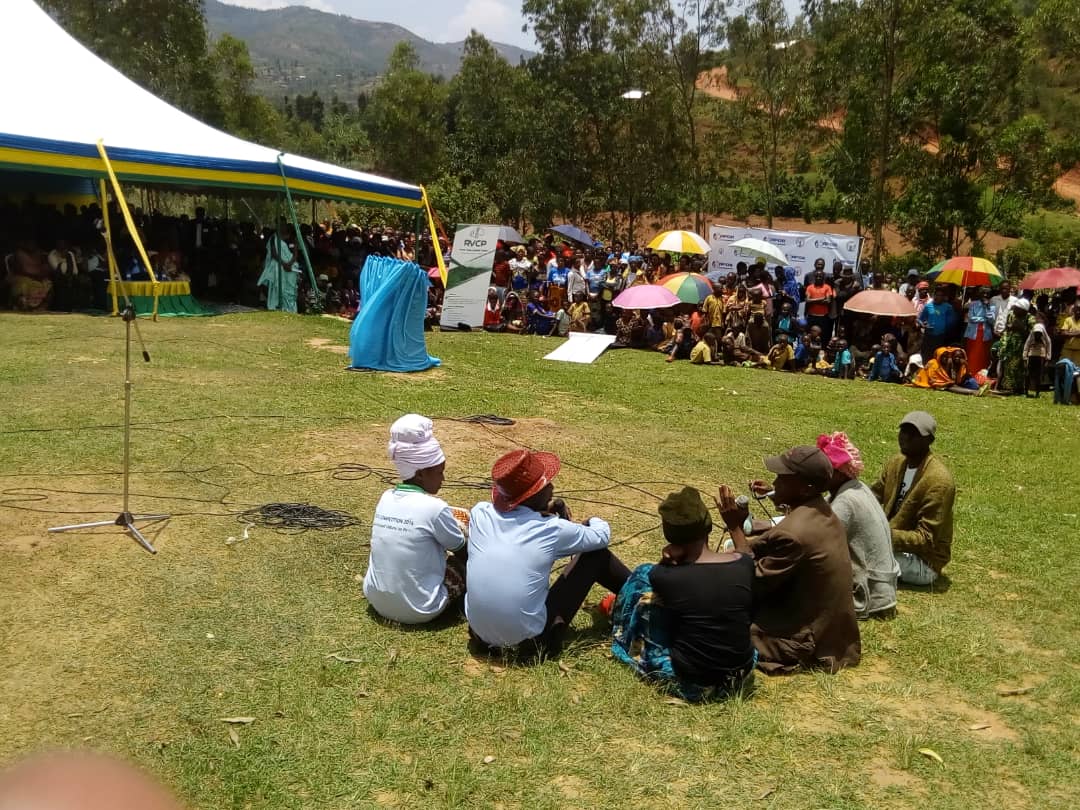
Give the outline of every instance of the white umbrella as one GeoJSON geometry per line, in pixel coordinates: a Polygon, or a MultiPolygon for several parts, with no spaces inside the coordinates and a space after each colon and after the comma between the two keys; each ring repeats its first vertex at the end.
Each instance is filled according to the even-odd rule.
{"type": "Polygon", "coordinates": [[[769,258],[782,265],[787,264],[788,260],[785,254],[776,246],[764,240],[753,238],[744,238],[731,243],[730,247],[733,249],[739,249],[742,253],[769,258]]]}

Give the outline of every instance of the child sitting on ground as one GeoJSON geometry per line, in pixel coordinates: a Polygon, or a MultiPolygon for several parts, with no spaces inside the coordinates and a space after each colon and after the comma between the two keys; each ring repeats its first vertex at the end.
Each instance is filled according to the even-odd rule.
{"type": "Polygon", "coordinates": [[[678,359],[690,359],[695,343],[694,333],[690,327],[684,327],[676,333],[675,338],[669,346],[667,354],[666,362],[673,362],[678,359]]]}
{"type": "Polygon", "coordinates": [[[806,369],[812,361],[812,354],[811,337],[810,333],[804,332],[800,337],[794,349],[794,367],[796,371],[802,371],[806,369]]]}
{"type": "Polygon", "coordinates": [[[768,364],[773,370],[782,371],[793,371],[795,354],[794,350],[789,343],[787,334],[781,331],[777,336],[777,341],[770,349],[767,356],[768,364]]]}
{"type": "Polygon", "coordinates": [[[697,343],[693,348],[690,355],[690,362],[693,364],[713,364],[718,362],[716,338],[711,332],[707,332],[697,343]]]}
{"type": "Polygon", "coordinates": [[[836,342],[834,359],[832,368],[830,372],[830,376],[843,379],[854,379],[854,361],[846,340],[842,339],[836,342]]]}

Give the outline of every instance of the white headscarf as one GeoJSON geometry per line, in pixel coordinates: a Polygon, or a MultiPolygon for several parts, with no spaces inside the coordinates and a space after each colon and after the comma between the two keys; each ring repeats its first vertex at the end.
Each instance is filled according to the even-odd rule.
{"type": "Polygon", "coordinates": [[[440,444],[433,434],[433,422],[426,417],[416,414],[408,414],[401,417],[391,426],[388,453],[390,459],[394,464],[402,480],[409,480],[420,470],[436,466],[446,460],[440,444]]]}

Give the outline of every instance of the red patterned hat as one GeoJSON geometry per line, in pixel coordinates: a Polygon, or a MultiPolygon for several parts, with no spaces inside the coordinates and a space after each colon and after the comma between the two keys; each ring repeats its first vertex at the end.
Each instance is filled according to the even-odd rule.
{"type": "Polygon", "coordinates": [[[552,453],[523,450],[515,450],[504,455],[495,462],[492,469],[492,477],[494,484],[492,491],[492,502],[499,512],[508,512],[544,489],[558,473],[561,467],[558,456],[552,453]]]}

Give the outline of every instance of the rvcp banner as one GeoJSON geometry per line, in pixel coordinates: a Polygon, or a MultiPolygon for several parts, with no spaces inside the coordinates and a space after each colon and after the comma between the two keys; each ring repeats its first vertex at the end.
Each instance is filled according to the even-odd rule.
{"type": "Polygon", "coordinates": [[[821,258],[825,261],[826,271],[831,272],[833,262],[838,260],[857,269],[863,238],[851,235],[774,230],[761,228],[712,225],[709,234],[710,253],[709,262],[709,272],[734,272],[738,261],[753,263],[757,257],[751,253],[743,253],[729,246],[732,242],[745,238],[761,239],[777,246],[788,258],[788,265],[796,268],[796,277],[801,281],[812,271],[815,260],[821,258]]]}
{"type": "Polygon", "coordinates": [[[448,260],[448,275],[440,326],[444,328],[453,329],[464,323],[472,327],[482,327],[487,294],[490,283],[499,231],[499,227],[494,225],[458,225],[451,254],[448,260]]]}

